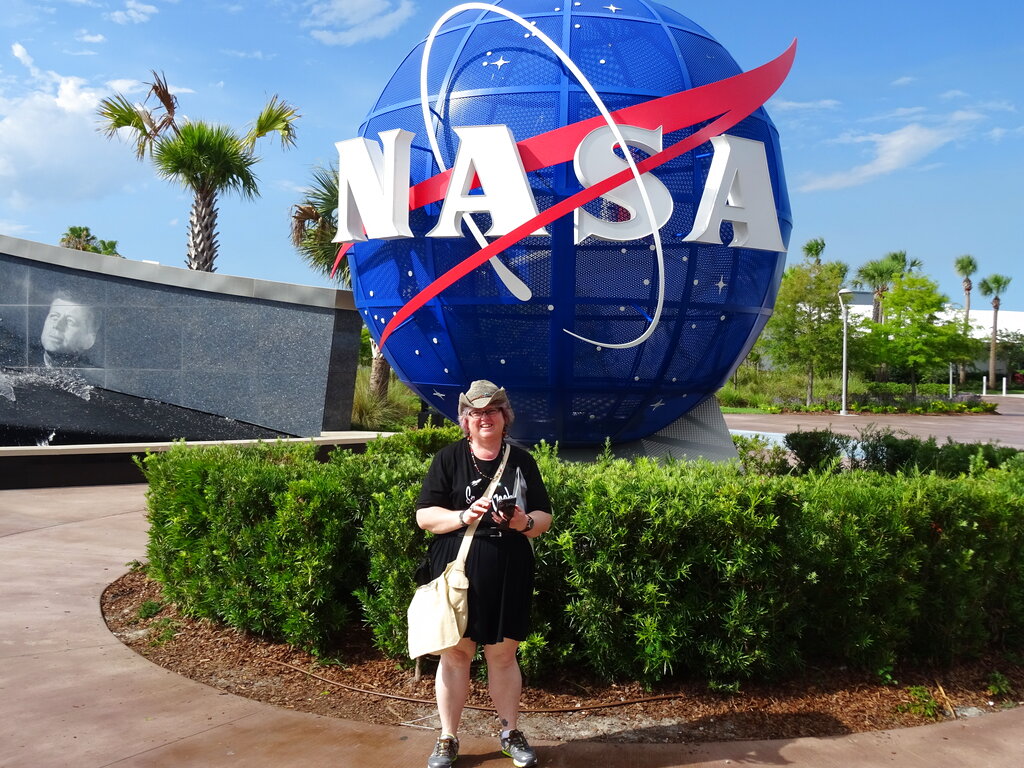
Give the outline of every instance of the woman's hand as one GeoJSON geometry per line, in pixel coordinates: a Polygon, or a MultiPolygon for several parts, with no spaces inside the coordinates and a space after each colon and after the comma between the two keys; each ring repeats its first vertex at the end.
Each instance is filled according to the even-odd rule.
{"type": "Polygon", "coordinates": [[[508,525],[510,528],[519,532],[525,533],[529,526],[529,518],[522,508],[516,505],[512,515],[507,519],[508,525]]]}
{"type": "Polygon", "coordinates": [[[461,521],[468,526],[492,509],[490,497],[483,497],[476,500],[465,510],[460,513],[461,521]]]}

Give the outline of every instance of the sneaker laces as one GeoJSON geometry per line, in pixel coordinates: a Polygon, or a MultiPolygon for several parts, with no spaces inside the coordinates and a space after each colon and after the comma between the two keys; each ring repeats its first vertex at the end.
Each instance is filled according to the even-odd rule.
{"type": "Polygon", "coordinates": [[[515,729],[510,731],[506,741],[509,746],[521,749],[528,749],[529,747],[528,743],[522,731],[515,729]]]}
{"type": "Polygon", "coordinates": [[[437,739],[433,752],[431,756],[444,757],[452,757],[457,754],[458,746],[458,739],[453,736],[442,736],[437,739]]]}

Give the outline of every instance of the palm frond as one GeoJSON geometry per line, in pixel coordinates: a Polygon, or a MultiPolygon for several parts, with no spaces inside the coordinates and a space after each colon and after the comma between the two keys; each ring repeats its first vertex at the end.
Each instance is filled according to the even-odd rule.
{"type": "Polygon", "coordinates": [[[965,254],[956,258],[954,264],[956,273],[966,280],[977,271],[978,267],[975,257],[969,254],[965,254]]]}
{"type": "MultiPolygon", "coordinates": [[[[339,244],[332,241],[337,231],[338,185],[338,172],[334,166],[328,167],[317,166],[312,169],[312,182],[305,192],[303,201],[293,207],[292,232],[292,243],[310,267],[326,276],[331,276],[338,253],[339,244]]],[[[333,276],[342,286],[349,286],[351,279],[347,261],[343,260],[333,276]]]]}
{"type": "Polygon", "coordinates": [[[158,99],[163,107],[165,114],[165,118],[161,121],[173,126],[174,124],[174,119],[177,109],[177,100],[171,91],[167,82],[165,75],[152,70],[153,81],[150,85],[150,93],[158,99]]]}
{"type": "Polygon", "coordinates": [[[1007,276],[999,274],[993,274],[984,278],[979,282],[978,287],[981,294],[986,297],[993,296],[998,299],[1000,295],[1005,293],[1012,279],[1007,276]]]}
{"type": "Polygon", "coordinates": [[[234,192],[246,199],[258,197],[258,179],[252,170],[258,159],[244,144],[234,131],[225,126],[213,125],[200,121],[193,121],[180,126],[178,135],[162,137],[155,146],[153,156],[157,171],[163,178],[176,180],[192,191],[234,192]]]}
{"type": "Polygon", "coordinates": [[[128,128],[132,130],[137,159],[142,159],[156,134],[151,115],[144,107],[134,104],[121,94],[116,95],[102,100],[97,109],[97,113],[101,120],[98,128],[108,139],[118,135],[121,129],[128,128]]]}
{"type": "Polygon", "coordinates": [[[108,138],[113,137],[122,128],[128,127],[141,132],[147,132],[147,127],[137,107],[123,95],[118,93],[111,97],[101,100],[96,112],[101,119],[100,131],[108,138]]]}
{"type": "Polygon", "coordinates": [[[286,148],[295,144],[296,138],[295,123],[300,116],[296,108],[274,95],[265,106],[254,122],[244,140],[250,147],[254,145],[256,140],[274,132],[278,133],[282,146],[286,148]]]}
{"type": "Polygon", "coordinates": [[[309,231],[316,228],[321,223],[322,218],[313,205],[301,204],[293,206],[290,231],[290,240],[295,247],[301,247],[305,240],[309,231]]]}

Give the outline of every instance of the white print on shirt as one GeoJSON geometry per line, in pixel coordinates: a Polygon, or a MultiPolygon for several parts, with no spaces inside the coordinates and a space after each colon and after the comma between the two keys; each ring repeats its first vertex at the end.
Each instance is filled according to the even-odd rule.
{"type": "Polygon", "coordinates": [[[482,479],[478,479],[471,482],[465,489],[466,501],[467,506],[470,506],[478,498],[475,486],[482,482],[482,479]]]}

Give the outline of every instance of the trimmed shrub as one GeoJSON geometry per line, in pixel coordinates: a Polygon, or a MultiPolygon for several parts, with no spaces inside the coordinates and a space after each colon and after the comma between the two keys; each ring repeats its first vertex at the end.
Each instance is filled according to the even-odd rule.
{"type": "Polygon", "coordinates": [[[747,436],[733,434],[732,438],[741,465],[746,472],[763,475],[777,475],[789,473],[792,469],[788,452],[782,445],[772,444],[768,439],[760,435],[747,436]]]}
{"type": "Polygon", "coordinates": [[[797,464],[797,471],[808,472],[813,470],[822,471],[829,468],[834,469],[838,468],[852,441],[851,437],[826,430],[810,430],[786,434],[784,441],[786,445],[793,453],[797,464]]]}
{"type": "MultiPolygon", "coordinates": [[[[633,679],[651,685],[669,675],[704,678],[717,688],[730,688],[747,679],[778,675],[820,660],[877,669],[911,658],[937,663],[999,647],[1024,650],[1024,464],[1016,453],[992,468],[1001,451],[974,447],[967,470],[953,477],[912,468],[889,475],[861,469],[836,473],[837,444],[815,434],[803,462],[804,474],[759,475],[734,464],[614,459],[607,452],[591,463],[562,462],[553,447],[541,444],[534,451],[556,510],[553,531],[537,540],[534,631],[522,646],[522,664],[529,675],[586,673],[610,680],[633,679]]],[[[366,622],[380,651],[405,662],[406,610],[428,538],[414,523],[415,499],[433,452],[460,436],[456,427],[412,431],[371,443],[364,454],[335,450],[326,464],[315,463],[313,447],[269,444],[247,449],[176,446],[169,452],[147,456],[143,464],[149,483],[150,571],[184,610],[327,654],[356,618],[366,622]]],[[[896,467],[908,464],[886,438],[875,464],[896,467]]]]}

